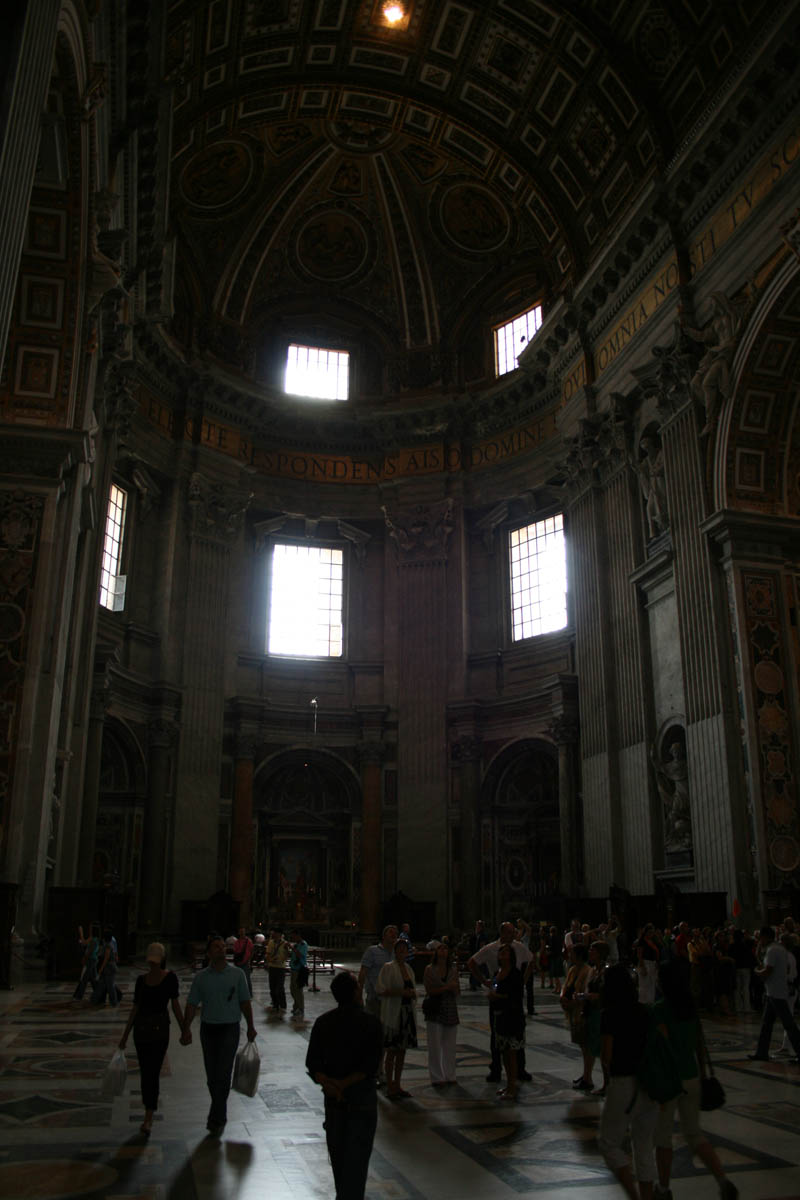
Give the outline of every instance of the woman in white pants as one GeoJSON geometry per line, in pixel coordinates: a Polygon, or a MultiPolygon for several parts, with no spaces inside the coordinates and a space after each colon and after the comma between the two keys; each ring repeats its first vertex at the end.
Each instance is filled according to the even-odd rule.
{"type": "Polygon", "coordinates": [[[428,1062],[432,1085],[437,1088],[455,1082],[456,1034],[459,1021],[456,996],[460,993],[457,964],[453,953],[447,945],[441,944],[435,948],[433,961],[426,967],[423,980],[426,994],[423,1009],[427,1024],[428,1062]]]}

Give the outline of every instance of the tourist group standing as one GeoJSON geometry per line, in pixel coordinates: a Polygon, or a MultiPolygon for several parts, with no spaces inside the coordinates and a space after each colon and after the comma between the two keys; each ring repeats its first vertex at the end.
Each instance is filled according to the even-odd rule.
{"type": "MultiPolygon", "coordinates": [[[[527,990],[539,977],[541,987],[556,989],[582,1068],[572,1087],[603,1099],[597,1145],[626,1195],[637,1200],[670,1200],[675,1118],[690,1149],[712,1175],[723,1200],[739,1195],[700,1124],[701,1094],[710,1065],[700,1014],[712,1004],[728,1019],[760,988],[763,995],[762,1022],[751,1061],[769,1061],[774,1023],[779,1022],[796,1062],[800,1061],[800,1033],[793,1017],[798,983],[798,939],[791,919],[777,930],[765,925],[755,938],[734,928],[712,933],[683,924],[667,931],[646,923],[628,946],[618,922],[583,926],[576,918],[565,932],[504,921],[496,940],[488,941],[481,922],[470,937],[465,965],[470,984],[487,995],[490,1036],[489,1082],[497,1083],[501,1101],[516,1102],[522,1082],[531,1079],[525,1060],[527,990]],[[599,1059],[603,1078],[595,1088],[594,1069],[599,1059]]],[[[377,1088],[385,1086],[387,1100],[400,1101],[411,1098],[402,1081],[407,1052],[418,1046],[421,1019],[426,1025],[429,1080],[437,1091],[455,1083],[461,988],[458,953],[444,936],[431,939],[423,977],[420,1015],[410,930],[389,924],[363,955],[358,976],[341,970],[330,985],[337,1006],[317,1019],[311,1032],[305,1066],[324,1094],[326,1137],[338,1198],[363,1198],[377,1118],[377,1088]]],[[[183,1010],[177,975],[167,967],[165,946],[154,941],[145,952],[147,970],[136,979],[132,1006],[118,1046],[124,1051],[132,1034],[140,1071],[144,1116],[139,1132],[149,1138],[159,1105],[159,1077],[169,1043],[172,1014],[184,1046],[191,1044],[193,1020],[200,1014],[200,1039],[210,1101],[206,1125],[210,1136],[219,1137],[225,1129],[232,1074],[244,1017],[248,1042],[257,1038],[252,1006],[252,960],[257,946],[263,946],[272,1003],[268,1012],[280,1018],[286,1010],[285,974],[289,970],[294,1019],[303,1020],[309,946],[298,930],[287,940],[278,929],[258,944],[242,928],[229,947],[218,934],[209,935],[204,966],[195,975],[183,1010]]],[[[94,1001],[116,1003],[117,950],[112,931],[91,929],[85,938],[81,929],[82,969],[76,998],[92,983],[94,1001]]]]}

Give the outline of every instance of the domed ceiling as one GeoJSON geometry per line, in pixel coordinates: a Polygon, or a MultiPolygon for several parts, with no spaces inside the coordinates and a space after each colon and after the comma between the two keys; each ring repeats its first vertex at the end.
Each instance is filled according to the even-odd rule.
{"type": "Polygon", "coordinates": [[[371,407],[402,396],[490,383],[493,375],[488,327],[537,302],[567,295],[642,191],[656,178],[735,65],[738,52],[754,34],[762,0],[716,3],[705,0],[574,0],[556,5],[530,0],[408,0],[394,26],[375,0],[183,0],[168,9],[166,72],[174,87],[170,221],[175,243],[174,313],[169,331],[187,357],[269,389],[279,387],[286,343],[292,339],[357,350],[353,391],[355,402],[371,407]]]}

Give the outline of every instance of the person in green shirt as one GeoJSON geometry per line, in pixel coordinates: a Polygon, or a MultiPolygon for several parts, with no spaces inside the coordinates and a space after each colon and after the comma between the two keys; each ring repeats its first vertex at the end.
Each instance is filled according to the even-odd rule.
{"type": "Polygon", "coordinates": [[[674,1052],[684,1089],[683,1094],[661,1106],[655,1137],[658,1180],[655,1191],[656,1200],[672,1200],[672,1193],[669,1187],[673,1155],[672,1138],[676,1106],[682,1132],[691,1150],[715,1177],[722,1200],[735,1200],[739,1191],[726,1175],[717,1154],[700,1126],[701,1073],[706,1068],[698,1052],[702,1036],[699,1018],[689,984],[689,973],[684,962],[679,960],[661,966],[658,978],[663,998],[654,1005],[653,1016],[662,1032],[667,1036],[674,1052]]]}

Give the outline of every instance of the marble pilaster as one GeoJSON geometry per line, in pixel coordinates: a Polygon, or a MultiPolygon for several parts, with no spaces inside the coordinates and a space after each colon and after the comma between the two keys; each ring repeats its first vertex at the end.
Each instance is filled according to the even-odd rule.
{"type": "Polygon", "coordinates": [[[234,774],[234,790],[232,811],[230,857],[230,891],[233,899],[240,902],[240,922],[248,926],[252,920],[252,893],[255,845],[253,834],[253,803],[254,759],[256,748],[256,739],[240,736],[236,740],[234,774]]]}
{"type": "Polygon", "coordinates": [[[732,792],[725,715],[727,685],[723,677],[720,635],[726,624],[720,594],[720,582],[711,563],[708,544],[701,528],[708,511],[695,406],[691,400],[681,403],[681,397],[673,398],[661,430],[674,557],[675,590],[686,713],[686,751],[696,874],[698,890],[735,890],[736,879],[731,878],[731,865],[735,860],[732,842],[732,792]]]}
{"type": "Polygon", "coordinates": [[[448,693],[447,549],[453,527],[453,500],[447,499],[385,513],[388,530],[396,545],[397,560],[399,692],[398,713],[398,886],[414,900],[437,902],[436,923],[445,924],[449,918],[449,892],[447,850],[447,747],[446,708],[448,693]]]}
{"type": "Polygon", "coordinates": [[[450,757],[452,784],[452,799],[460,818],[461,842],[461,889],[462,923],[465,928],[471,928],[481,915],[481,853],[480,798],[482,747],[481,739],[474,735],[464,734],[451,744],[450,757]]]}
{"type": "Polygon", "coordinates": [[[224,712],[224,639],[221,635],[226,620],[231,542],[238,532],[248,499],[209,482],[197,472],[189,480],[188,503],[188,562],[186,582],[184,686],[178,766],[179,789],[175,803],[175,861],[168,919],[176,925],[180,921],[180,902],[204,900],[214,892],[216,884],[219,800],[224,712]]]}
{"type": "Polygon", "coordinates": [[[151,722],[149,729],[148,786],[144,819],[140,885],[139,928],[145,931],[158,932],[162,926],[170,816],[168,801],[168,793],[170,778],[171,754],[177,740],[177,726],[172,722],[160,718],[151,722]]]}
{"type": "Polygon", "coordinates": [[[380,919],[381,903],[382,823],[382,766],[385,755],[385,747],[382,741],[373,738],[358,744],[357,749],[361,772],[362,801],[361,848],[361,885],[359,921],[362,933],[372,933],[378,930],[380,919]]]}

